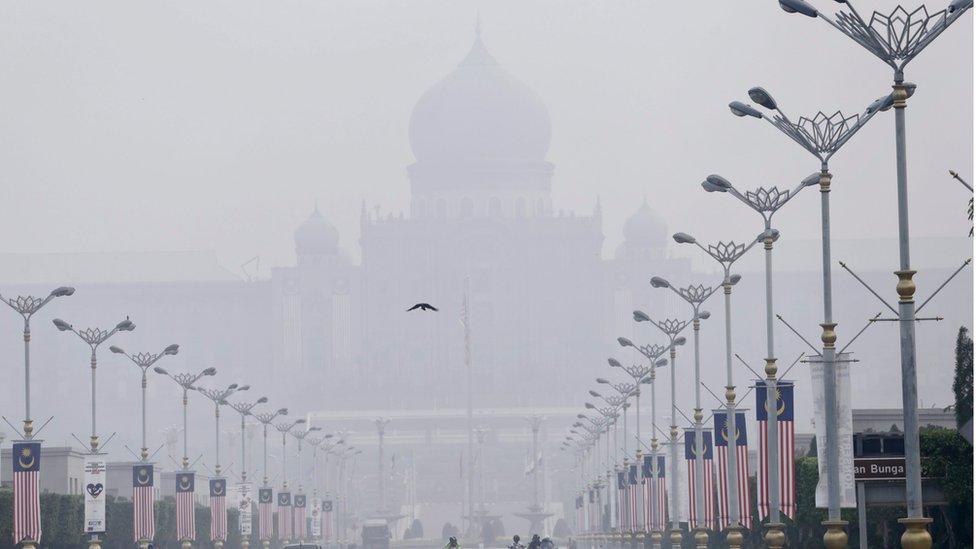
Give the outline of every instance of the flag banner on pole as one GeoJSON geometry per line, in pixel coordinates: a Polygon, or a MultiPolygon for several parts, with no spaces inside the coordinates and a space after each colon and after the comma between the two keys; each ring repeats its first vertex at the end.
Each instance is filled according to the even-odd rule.
{"type": "Polygon", "coordinates": [[[210,531],[211,541],[226,540],[227,536],[226,483],[226,479],[220,478],[217,478],[209,480],[210,494],[211,526],[210,531]]]}
{"type": "Polygon", "coordinates": [[[751,530],[752,525],[751,502],[749,491],[747,424],[745,410],[735,410],[735,443],[739,517],[730,517],[730,492],[728,484],[729,440],[730,436],[727,424],[727,409],[715,409],[713,413],[715,446],[718,464],[718,476],[717,480],[719,497],[718,508],[719,529],[723,530],[729,526],[731,522],[735,522],[751,530]]]}
{"type": "Polygon", "coordinates": [[[629,525],[628,521],[629,517],[628,506],[626,474],[623,470],[616,471],[617,480],[615,492],[617,496],[616,498],[618,510],[618,521],[620,529],[627,529],[629,525]]]}
{"type": "Polygon", "coordinates": [[[583,497],[581,494],[576,497],[575,505],[577,521],[577,534],[582,534],[585,530],[585,523],[583,497]]]}
{"type": "Polygon", "coordinates": [[[657,477],[655,482],[653,495],[657,500],[656,516],[652,517],[651,526],[651,530],[664,531],[667,523],[667,484],[665,462],[665,456],[660,454],[657,458],[657,477]]]}
{"type": "Polygon", "coordinates": [[[702,454],[704,499],[703,504],[705,517],[697,517],[696,487],[697,481],[695,466],[695,460],[696,450],[694,429],[687,428],[685,432],[685,457],[688,468],[689,522],[693,528],[714,528],[715,521],[714,506],[714,487],[712,433],[706,430],[702,432],[702,454]]]}
{"type": "Polygon", "coordinates": [[[310,534],[312,539],[322,539],[322,518],[321,499],[312,497],[311,504],[310,518],[311,530],[310,534]]]}
{"type": "Polygon", "coordinates": [[[593,532],[597,531],[597,524],[596,515],[598,512],[596,502],[596,498],[594,490],[591,488],[588,492],[588,531],[593,532]]]}
{"type": "MultiPolygon", "coordinates": [[[[779,463],[777,467],[779,482],[780,511],[788,517],[794,518],[796,509],[795,494],[795,476],[794,453],[795,444],[794,417],[794,390],[793,383],[789,381],[778,381],[777,386],[779,394],[777,398],[777,428],[779,463]]],[[[767,424],[768,418],[766,398],[767,398],[767,388],[764,381],[757,381],[755,386],[759,444],[758,452],[757,489],[759,520],[765,519],[770,513],[770,499],[767,479],[769,472],[767,424]]]]}
{"type": "Polygon", "coordinates": [[[105,520],[105,504],[106,470],[105,461],[95,458],[90,458],[85,461],[84,472],[84,481],[85,491],[84,495],[85,533],[104,533],[106,529],[105,520]]]}
{"type": "Polygon", "coordinates": [[[333,531],[334,501],[330,499],[325,499],[322,503],[322,512],[323,538],[327,543],[333,539],[333,531]]]}
{"type": "Polygon", "coordinates": [[[293,538],[299,541],[303,541],[307,539],[307,532],[306,509],[307,500],[305,494],[297,494],[294,496],[293,507],[293,538]]]}
{"type": "Polygon", "coordinates": [[[630,532],[637,532],[639,511],[638,506],[639,501],[638,494],[639,487],[638,482],[638,464],[630,464],[628,472],[628,491],[629,517],[628,519],[630,532]]]}
{"type": "Polygon", "coordinates": [[[181,541],[194,541],[196,532],[195,523],[194,502],[195,472],[178,472],[175,477],[176,483],[176,504],[177,526],[177,539],[181,541]]]}
{"type": "Polygon", "coordinates": [[[643,499],[644,531],[663,531],[664,527],[664,481],[664,455],[657,456],[657,473],[655,477],[653,466],[653,455],[647,454],[642,456],[643,492],[643,499]],[[654,501],[656,501],[656,509],[654,505],[654,501]]]}
{"type": "Polygon", "coordinates": [[[278,539],[282,541],[287,541],[292,539],[291,531],[292,519],[291,494],[288,492],[278,492],[278,539]]]}
{"type": "MultiPolygon", "coordinates": [[[[838,446],[840,481],[840,504],[842,508],[857,508],[856,489],[854,478],[853,429],[853,419],[851,405],[851,389],[850,366],[851,357],[848,352],[836,355],[835,364],[837,415],[835,442],[838,446]]],[[[827,478],[826,435],[825,429],[826,421],[824,413],[826,409],[824,390],[824,375],[822,358],[814,356],[809,358],[813,397],[815,432],[817,443],[817,455],[819,467],[819,478],[815,494],[815,507],[820,508],[828,508],[827,478]]]]}
{"type": "Polygon", "coordinates": [[[153,541],[155,535],[154,504],[154,467],[150,464],[140,464],[133,467],[132,485],[133,491],[133,542],[143,540],[153,541]]]}
{"type": "Polygon", "coordinates": [[[259,538],[262,540],[272,540],[274,531],[272,526],[273,518],[273,508],[274,496],[272,488],[259,488],[259,501],[258,505],[259,513],[259,519],[258,523],[259,531],[259,538]]]}
{"type": "Polygon", "coordinates": [[[253,502],[252,491],[252,485],[249,483],[239,483],[237,489],[236,506],[238,510],[238,515],[239,533],[244,537],[250,537],[252,534],[252,506],[253,502]]]}
{"type": "Polygon", "coordinates": [[[14,542],[19,543],[24,540],[40,541],[41,533],[39,490],[39,477],[41,453],[41,447],[40,442],[14,442],[12,448],[14,499],[14,511],[13,532],[14,542]]]}

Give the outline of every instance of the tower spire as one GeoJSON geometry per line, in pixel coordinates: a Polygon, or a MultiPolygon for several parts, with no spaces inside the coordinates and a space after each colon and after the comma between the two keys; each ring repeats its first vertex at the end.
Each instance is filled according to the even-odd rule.
{"type": "Polygon", "coordinates": [[[475,28],[476,36],[480,38],[482,33],[482,27],[480,13],[480,9],[476,11],[476,21],[475,28]]]}

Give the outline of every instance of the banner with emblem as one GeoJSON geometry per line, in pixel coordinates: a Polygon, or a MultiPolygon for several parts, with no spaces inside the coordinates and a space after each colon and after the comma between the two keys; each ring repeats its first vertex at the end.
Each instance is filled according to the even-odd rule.
{"type": "Polygon", "coordinates": [[[299,541],[303,541],[307,539],[307,531],[306,508],[307,500],[305,494],[295,494],[293,501],[293,522],[292,537],[299,541]]]}
{"type": "Polygon", "coordinates": [[[278,520],[278,539],[282,541],[288,541],[292,539],[291,531],[292,523],[292,517],[291,494],[288,492],[279,492],[277,496],[278,508],[277,518],[278,520]]]}
{"type": "Polygon", "coordinates": [[[334,508],[335,504],[334,501],[328,497],[322,501],[322,537],[327,543],[333,539],[333,533],[334,529],[333,524],[334,508]]]}
{"type": "Polygon", "coordinates": [[[14,542],[19,543],[24,540],[40,541],[41,533],[39,486],[39,477],[41,453],[41,442],[33,441],[14,442],[12,446],[14,495],[14,517],[13,526],[14,542]]]}
{"type": "Polygon", "coordinates": [[[310,521],[311,523],[311,537],[316,540],[321,539],[322,535],[321,521],[322,517],[321,500],[314,496],[311,501],[310,521]]]}
{"type": "Polygon", "coordinates": [[[175,493],[177,528],[177,539],[181,541],[194,541],[196,535],[194,506],[195,476],[195,472],[177,472],[175,476],[176,489],[175,493]]]}
{"type": "Polygon", "coordinates": [[[695,429],[686,427],[684,435],[685,457],[688,469],[689,521],[693,528],[701,527],[710,529],[714,528],[714,487],[712,433],[708,430],[702,430],[702,453],[701,458],[703,473],[703,506],[704,516],[700,517],[697,512],[697,500],[696,443],[695,429]]]}
{"type": "Polygon", "coordinates": [[[273,489],[269,487],[259,488],[258,494],[259,498],[258,500],[259,520],[258,526],[259,530],[259,538],[262,540],[271,540],[274,534],[273,521],[273,510],[274,498],[273,489]]]}
{"type": "Polygon", "coordinates": [[[132,485],[133,489],[133,534],[135,543],[141,540],[153,541],[155,532],[154,507],[154,469],[152,464],[140,464],[133,467],[132,485]]]}
{"type": "Polygon", "coordinates": [[[735,423],[734,436],[730,436],[728,425],[728,409],[714,409],[713,414],[715,443],[718,465],[718,492],[719,496],[718,509],[719,529],[723,530],[729,526],[730,521],[740,524],[748,529],[752,529],[751,499],[749,491],[748,448],[746,426],[746,415],[744,410],[739,409],[734,412],[735,423]],[[729,478],[729,438],[735,438],[734,451],[736,458],[737,498],[739,517],[731,517],[729,478]]]}
{"type": "MultiPolygon", "coordinates": [[[[781,512],[790,518],[794,518],[796,513],[795,470],[794,387],[792,381],[779,381],[776,388],[779,393],[777,397],[776,423],[778,458],[778,464],[774,465],[778,470],[780,507],[781,512]]],[[[756,396],[759,446],[757,456],[758,465],[757,472],[757,501],[760,521],[769,515],[771,502],[770,491],[767,480],[769,470],[767,425],[770,417],[767,410],[767,389],[765,381],[759,380],[755,384],[756,396]]],[[[814,389],[814,407],[822,406],[822,402],[818,404],[816,398],[817,389],[814,389]]],[[[821,471],[821,481],[825,478],[827,472],[821,471]]],[[[852,438],[848,435],[846,444],[850,445],[852,438]]]]}
{"type": "Polygon", "coordinates": [[[238,511],[238,515],[239,533],[244,537],[250,537],[252,534],[252,506],[253,502],[252,487],[251,483],[240,483],[237,485],[236,504],[238,511]]]}
{"type": "Polygon", "coordinates": [[[222,478],[217,478],[209,480],[209,487],[211,518],[211,526],[210,531],[211,541],[226,540],[227,536],[226,492],[227,488],[226,479],[222,478]]]}
{"type": "Polygon", "coordinates": [[[85,463],[84,470],[84,482],[85,492],[84,497],[85,533],[102,533],[106,532],[105,517],[105,499],[106,465],[104,460],[97,458],[88,458],[85,463]]]}

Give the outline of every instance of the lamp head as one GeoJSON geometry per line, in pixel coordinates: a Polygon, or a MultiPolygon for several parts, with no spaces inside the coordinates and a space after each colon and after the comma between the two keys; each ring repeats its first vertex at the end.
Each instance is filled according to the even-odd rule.
{"type": "Polygon", "coordinates": [[[712,174],[706,177],[706,182],[716,187],[718,187],[721,192],[724,192],[732,188],[732,184],[728,180],[721,176],[716,174],[712,174]]]}
{"type": "Polygon", "coordinates": [[[267,403],[268,400],[267,397],[261,396],[256,402],[256,404],[260,404],[267,403]]]}
{"type": "Polygon", "coordinates": [[[762,118],[762,114],[754,108],[746,104],[739,101],[734,101],[729,104],[730,111],[736,116],[741,117],[748,116],[758,118],[762,118]]]}
{"type": "Polygon", "coordinates": [[[288,408],[281,408],[276,411],[276,413],[279,415],[288,415],[288,412],[289,414],[288,408]]]}
{"type": "Polygon", "coordinates": [[[596,378],[596,382],[600,384],[610,384],[610,381],[604,378],[596,378]]]}
{"type": "Polygon", "coordinates": [[[954,13],[958,10],[965,10],[973,7],[973,0],[953,0],[949,5],[947,9],[948,13],[954,13]]]}
{"type": "Polygon", "coordinates": [[[321,431],[321,427],[317,426],[313,426],[308,428],[308,431],[321,431]]]}
{"type": "Polygon", "coordinates": [[[821,172],[814,172],[808,176],[803,179],[801,183],[803,187],[809,187],[819,185],[821,176],[821,172]]]}
{"type": "Polygon", "coordinates": [[[798,13],[810,17],[817,17],[818,13],[815,8],[804,0],[779,0],[780,7],[788,13],[798,13]]]}
{"type": "Polygon", "coordinates": [[[585,405],[584,405],[586,409],[594,409],[596,408],[592,403],[586,402],[585,405]]]}
{"type": "Polygon", "coordinates": [[[683,336],[679,336],[681,337],[676,338],[673,343],[676,346],[681,346],[685,345],[687,341],[685,337],[683,336]]]}
{"type": "Polygon", "coordinates": [[[673,239],[678,243],[683,244],[693,244],[696,242],[695,238],[688,234],[683,232],[678,232],[673,235],[673,239]]]}
{"type": "Polygon", "coordinates": [[[72,329],[71,325],[61,319],[57,318],[53,320],[53,323],[59,331],[68,331],[72,329]]]}
{"type": "Polygon", "coordinates": [[[109,347],[110,351],[115,354],[125,354],[124,350],[116,346],[113,345],[109,347]]]}
{"type": "Polygon", "coordinates": [[[649,316],[642,311],[636,310],[633,313],[633,317],[636,322],[645,322],[651,320],[649,316]]]}
{"type": "Polygon", "coordinates": [[[699,320],[700,319],[705,320],[710,318],[710,312],[708,311],[700,311],[698,315],[699,320]]]}
{"type": "Polygon", "coordinates": [[[669,282],[661,277],[655,276],[650,279],[651,286],[655,288],[659,288],[670,287],[669,282]]]}
{"type": "Polygon", "coordinates": [[[207,376],[213,376],[217,373],[216,368],[212,367],[210,367],[205,369],[202,373],[202,375],[207,376]]]}
{"type": "Polygon", "coordinates": [[[157,366],[153,368],[154,372],[164,375],[168,375],[168,370],[167,372],[164,368],[157,366]]]}
{"type": "Polygon", "coordinates": [[[131,331],[135,329],[135,324],[127,318],[127,319],[117,324],[115,328],[118,331],[131,331]]]}
{"type": "Polygon", "coordinates": [[[625,347],[634,347],[634,345],[632,341],[627,338],[623,337],[618,337],[617,340],[620,346],[625,347]]]}
{"type": "Polygon", "coordinates": [[[755,102],[768,109],[773,110],[777,108],[777,105],[775,101],[769,93],[761,87],[754,87],[747,91],[750,99],[755,102]]]}
{"type": "Polygon", "coordinates": [[[55,289],[49,294],[53,297],[57,297],[70,296],[75,292],[75,288],[66,286],[62,286],[55,289]]]}
{"type": "Polygon", "coordinates": [[[248,391],[250,388],[250,386],[248,385],[244,385],[237,388],[238,391],[248,391]]]}
{"type": "Polygon", "coordinates": [[[702,188],[707,192],[726,192],[727,189],[722,188],[717,186],[706,180],[701,183],[702,188]]]}
{"type": "Polygon", "coordinates": [[[737,274],[734,274],[730,276],[729,280],[730,284],[735,285],[739,282],[741,281],[741,275],[737,274]]]}
{"type": "Polygon", "coordinates": [[[229,385],[228,384],[227,390],[235,390],[238,388],[238,384],[234,383],[233,383],[229,385]]]}
{"type": "Polygon", "coordinates": [[[646,378],[641,379],[639,383],[640,384],[650,384],[652,383],[652,379],[649,377],[644,377],[646,378]]]}
{"type": "Polygon", "coordinates": [[[164,355],[170,355],[170,356],[178,354],[179,349],[179,345],[177,344],[171,344],[164,349],[163,352],[164,355]]]}
{"type": "Polygon", "coordinates": [[[588,392],[592,397],[596,397],[597,398],[602,396],[597,392],[593,390],[589,390],[588,392]]]}
{"type": "Polygon", "coordinates": [[[665,358],[660,358],[653,364],[657,367],[661,367],[667,365],[669,361],[665,358]]]}
{"type": "Polygon", "coordinates": [[[293,423],[296,425],[301,425],[306,423],[306,420],[303,418],[299,419],[298,419],[293,423]]]}
{"type": "Polygon", "coordinates": [[[608,364],[612,367],[613,367],[619,368],[623,366],[614,358],[608,358],[608,364]]]}

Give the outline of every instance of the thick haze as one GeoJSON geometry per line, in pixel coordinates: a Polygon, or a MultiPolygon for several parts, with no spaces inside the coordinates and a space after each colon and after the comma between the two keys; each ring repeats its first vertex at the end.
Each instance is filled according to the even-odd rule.
{"type": "MultiPolygon", "coordinates": [[[[598,195],[604,203],[605,255],[621,240],[620,227],[645,194],[670,228],[712,238],[728,234],[733,222],[755,222],[744,209],[703,194],[697,185],[705,174],[720,173],[737,183],[790,185],[817,168],[814,160],[767,125],[731,117],[725,105],[758,83],[771,91],[789,114],[812,114],[821,108],[856,112],[890,89],[890,70],[823,22],[783,13],[773,0],[740,2],[421,1],[402,2],[234,1],[216,2],[4,2],[0,34],[0,183],[6,208],[0,219],[0,251],[214,250],[229,270],[258,254],[263,268],[293,263],[292,233],[315,203],[340,231],[342,246],[356,258],[361,199],[385,213],[409,209],[405,167],[414,161],[407,140],[408,117],[419,96],[458,63],[472,43],[475,15],[480,10],[486,44],[500,63],[542,95],[552,117],[553,208],[590,212],[598,195]]],[[[972,18],[966,16],[909,66],[907,78],[920,84],[908,110],[912,225],[914,236],[965,235],[964,190],[945,174],[951,168],[972,176],[972,18]]],[[[833,208],[836,238],[893,236],[896,229],[892,115],[880,115],[836,157],[833,208]]],[[[819,229],[816,193],[808,193],[780,221],[783,232],[795,238],[816,238],[819,229]]],[[[895,3],[864,1],[861,8],[890,7],[895,3]]]]}

